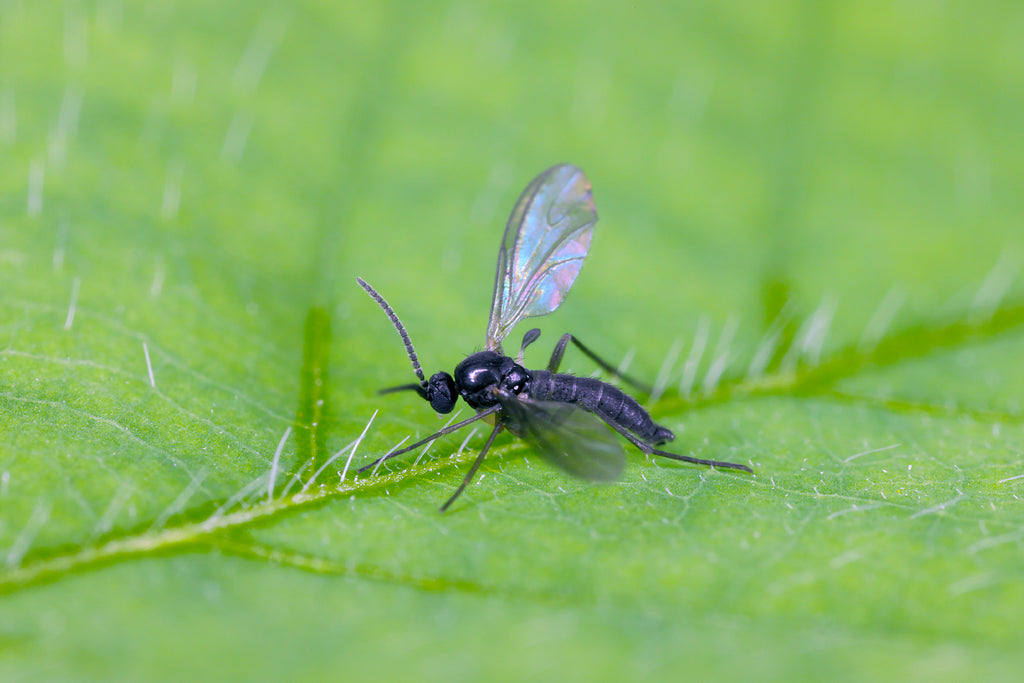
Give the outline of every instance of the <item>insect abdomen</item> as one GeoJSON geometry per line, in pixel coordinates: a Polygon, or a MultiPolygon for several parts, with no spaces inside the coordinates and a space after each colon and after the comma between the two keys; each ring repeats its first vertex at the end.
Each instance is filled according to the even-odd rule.
{"type": "Polygon", "coordinates": [[[671,431],[655,423],[645,409],[632,398],[613,385],[596,379],[542,371],[532,371],[533,381],[529,390],[529,396],[536,400],[574,403],[606,420],[622,427],[650,443],[659,444],[675,438],[671,431]]]}

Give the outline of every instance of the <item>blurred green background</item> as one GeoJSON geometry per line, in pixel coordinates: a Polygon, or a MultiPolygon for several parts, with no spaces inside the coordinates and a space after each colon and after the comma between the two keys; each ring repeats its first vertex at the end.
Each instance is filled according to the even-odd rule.
{"type": "MultiPolygon", "coordinates": [[[[1012,2],[526,3],[0,1],[0,679],[391,678],[456,681],[490,679],[1017,680],[1021,666],[1024,437],[1022,403],[1024,156],[1024,6],[1012,2]],[[378,397],[375,389],[412,379],[395,330],[353,281],[358,274],[374,284],[403,317],[429,375],[482,346],[500,232],[519,191],[541,170],[560,161],[580,165],[590,178],[600,218],[590,256],[565,307],[537,323],[545,334],[527,359],[541,367],[557,335],[570,330],[598,352],[658,385],[653,416],[676,432],[678,452],[751,464],[754,477],[651,461],[632,450],[622,483],[596,488],[547,469],[521,444],[505,436],[451,513],[437,515],[483,438],[453,436],[375,478],[340,479],[346,452],[298,499],[292,475],[350,444],[380,409],[352,461],[361,464],[408,435],[427,435],[441,423],[415,395],[378,397]],[[326,400],[317,428],[307,426],[316,400],[326,400]]],[[[583,374],[593,367],[570,350],[566,366],[583,374]]]]}

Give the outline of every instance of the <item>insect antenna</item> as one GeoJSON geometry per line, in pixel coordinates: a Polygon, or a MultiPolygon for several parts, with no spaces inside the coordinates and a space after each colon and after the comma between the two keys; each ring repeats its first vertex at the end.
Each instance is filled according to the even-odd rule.
{"type": "Polygon", "coordinates": [[[358,284],[371,296],[387,315],[401,337],[414,370],[419,380],[419,385],[411,384],[382,390],[381,393],[387,393],[404,390],[415,390],[422,395],[427,386],[427,382],[419,362],[411,340],[404,326],[392,308],[382,296],[378,294],[376,290],[361,278],[357,277],[358,284]]]}

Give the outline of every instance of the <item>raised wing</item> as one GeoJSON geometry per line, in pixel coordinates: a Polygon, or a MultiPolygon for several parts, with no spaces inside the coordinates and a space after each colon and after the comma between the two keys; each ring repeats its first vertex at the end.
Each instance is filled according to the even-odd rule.
{"type": "Polygon", "coordinates": [[[593,228],[597,218],[589,182],[581,170],[568,164],[551,167],[531,182],[519,198],[508,221],[499,253],[492,304],[486,339],[486,349],[501,352],[501,343],[519,321],[527,317],[544,315],[553,311],[562,303],[575,280],[590,246],[593,228]]]}
{"type": "Polygon", "coordinates": [[[510,431],[528,443],[548,462],[577,477],[593,481],[614,481],[620,478],[625,462],[625,455],[619,442],[611,430],[597,417],[573,404],[558,402],[520,400],[510,396],[502,396],[500,400],[503,420],[510,431]]]}

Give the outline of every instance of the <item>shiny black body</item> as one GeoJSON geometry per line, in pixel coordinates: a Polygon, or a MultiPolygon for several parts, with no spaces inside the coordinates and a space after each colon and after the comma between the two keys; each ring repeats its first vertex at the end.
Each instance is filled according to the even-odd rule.
{"type": "Polygon", "coordinates": [[[538,371],[533,374],[533,381],[528,394],[532,399],[572,403],[598,416],[607,423],[620,426],[649,443],[660,445],[675,439],[672,431],[655,423],[647,412],[631,397],[613,385],[594,378],[576,376],[545,371],[538,371]]]}
{"type": "MultiPolygon", "coordinates": [[[[605,370],[643,391],[642,385],[617,371],[570,334],[564,334],[554,349],[547,370],[529,370],[513,358],[492,350],[480,351],[469,356],[456,367],[453,375],[439,371],[426,380],[404,327],[385,300],[360,278],[359,283],[388,315],[401,335],[419,382],[385,389],[382,393],[411,390],[426,400],[437,413],[451,413],[460,396],[477,414],[447,427],[413,444],[390,452],[358,470],[363,472],[378,466],[384,461],[412,450],[489,416],[494,416],[495,426],[460,486],[441,508],[443,513],[468,485],[500,431],[506,429],[529,442],[548,461],[573,475],[596,481],[611,481],[618,478],[622,470],[621,450],[602,423],[615,431],[645,453],[691,463],[751,472],[749,467],[734,463],[701,459],[660,450],[656,446],[675,438],[670,430],[657,424],[637,401],[613,385],[601,380],[556,372],[569,342],[605,370]]],[[[532,328],[524,337],[519,356],[539,337],[540,331],[532,328]]]]}
{"type": "MultiPolygon", "coordinates": [[[[659,445],[672,440],[675,436],[670,430],[655,423],[638,402],[613,385],[594,378],[581,377],[544,370],[529,371],[511,358],[491,351],[482,351],[469,356],[456,367],[453,379],[458,393],[474,409],[480,410],[500,404],[500,396],[513,396],[519,399],[573,404],[599,417],[606,423],[620,427],[649,443],[659,445]]],[[[510,424],[509,429],[515,433],[515,426],[510,424]]]]}
{"type": "MultiPolygon", "coordinates": [[[[672,453],[654,447],[674,439],[672,431],[656,423],[637,401],[612,384],[591,378],[559,373],[558,368],[569,342],[606,371],[643,391],[643,385],[622,374],[570,334],[563,335],[555,347],[546,370],[529,370],[515,359],[493,350],[480,351],[469,356],[456,367],[452,375],[439,371],[426,380],[405,328],[387,302],[362,279],[359,283],[382,308],[400,333],[419,382],[385,389],[382,393],[411,390],[427,400],[435,411],[442,414],[451,413],[460,396],[477,414],[449,426],[409,446],[391,451],[358,471],[364,472],[395,456],[403,454],[489,416],[494,417],[494,428],[458,489],[440,509],[443,513],[469,484],[499,432],[505,429],[529,442],[547,461],[576,476],[596,481],[613,481],[620,476],[623,466],[621,449],[603,424],[610,427],[645,453],[691,463],[751,472],[750,468],[740,464],[702,459],[672,453]]],[[[524,336],[518,357],[523,358],[526,348],[540,337],[540,330],[532,329],[524,336]]]]}
{"type": "Polygon", "coordinates": [[[589,181],[578,167],[561,163],[542,172],[527,186],[514,206],[500,244],[484,349],[460,362],[452,375],[441,371],[426,379],[407,332],[391,306],[361,277],[356,281],[380,306],[400,334],[418,382],[385,389],[382,393],[413,390],[439,414],[451,413],[460,397],[477,413],[408,446],[394,449],[359,470],[367,471],[396,456],[401,455],[487,417],[493,418],[493,428],[459,487],[440,510],[446,510],[471,481],[499,433],[506,429],[520,437],[548,462],[577,477],[595,481],[618,480],[626,463],[620,442],[609,427],[645,453],[691,463],[751,472],[746,465],[701,459],[660,450],[655,446],[674,439],[672,431],[655,423],[638,402],[611,383],[557,372],[569,343],[609,373],[645,393],[650,391],[595,355],[571,334],[562,335],[545,370],[529,370],[522,364],[525,351],[541,334],[536,328],[526,333],[516,358],[503,354],[502,343],[522,319],[551,313],[561,305],[578,274],[589,248],[597,217],[589,181]]]}

